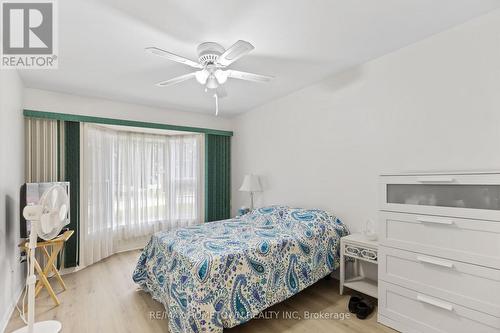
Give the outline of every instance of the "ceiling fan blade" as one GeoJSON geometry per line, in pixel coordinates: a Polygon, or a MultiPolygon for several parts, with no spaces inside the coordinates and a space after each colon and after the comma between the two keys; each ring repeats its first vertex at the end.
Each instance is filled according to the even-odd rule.
{"type": "Polygon", "coordinates": [[[223,85],[219,85],[216,89],[216,93],[218,97],[219,98],[223,98],[228,96],[226,95],[228,95],[226,90],[224,86],[223,85]]]}
{"type": "Polygon", "coordinates": [[[164,81],[157,83],[155,84],[160,87],[164,87],[176,84],[190,79],[195,77],[196,76],[196,72],[191,72],[193,73],[190,73],[183,75],[164,81]]]}
{"type": "Polygon", "coordinates": [[[250,42],[239,40],[228,49],[219,57],[217,61],[220,65],[224,66],[228,66],[254,49],[254,47],[250,42]]]}
{"type": "Polygon", "coordinates": [[[155,47],[148,47],[144,49],[146,50],[146,52],[162,57],[166,58],[173,61],[177,62],[196,68],[202,68],[204,67],[200,64],[196,62],[178,55],[172,53],[155,47]]]}
{"type": "Polygon", "coordinates": [[[274,77],[273,76],[269,76],[257,74],[246,72],[234,70],[230,70],[226,71],[229,72],[229,77],[232,78],[250,81],[257,82],[267,82],[271,81],[274,77]]]}

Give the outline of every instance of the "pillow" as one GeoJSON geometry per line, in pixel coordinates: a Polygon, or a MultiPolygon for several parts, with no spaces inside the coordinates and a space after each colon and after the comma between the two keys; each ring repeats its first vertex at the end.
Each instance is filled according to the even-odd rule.
{"type": "Polygon", "coordinates": [[[255,209],[249,213],[244,216],[247,221],[260,225],[271,225],[286,220],[290,208],[286,206],[272,205],[274,206],[269,206],[255,209]]]}

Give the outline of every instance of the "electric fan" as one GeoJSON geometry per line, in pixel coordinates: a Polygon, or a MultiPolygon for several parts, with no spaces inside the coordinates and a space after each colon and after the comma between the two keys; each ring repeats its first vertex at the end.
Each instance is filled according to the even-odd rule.
{"type": "Polygon", "coordinates": [[[155,84],[160,87],[164,87],[180,83],[193,78],[201,84],[205,86],[205,92],[212,92],[215,99],[216,115],[218,115],[219,105],[219,99],[228,96],[223,84],[230,78],[261,83],[268,82],[274,78],[271,76],[258,74],[229,69],[227,67],[253,50],[255,48],[250,42],[239,40],[227,49],[215,42],[204,42],[198,46],[198,62],[189,59],[170,52],[157,47],[147,47],[146,51],[150,53],[191,67],[196,69],[196,71],[155,84]]]}
{"type": "Polygon", "coordinates": [[[35,250],[37,243],[37,237],[46,240],[50,240],[58,236],[65,225],[69,223],[67,216],[69,208],[69,200],[65,189],[59,185],[54,185],[44,192],[37,205],[32,205],[26,206],[23,210],[23,215],[27,221],[30,221],[31,225],[29,237],[28,276],[27,280],[28,294],[28,317],[27,326],[17,330],[13,333],[56,333],[60,331],[62,327],[60,322],[52,320],[39,322],[35,323],[35,288],[36,278],[34,271],[35,250]]]}

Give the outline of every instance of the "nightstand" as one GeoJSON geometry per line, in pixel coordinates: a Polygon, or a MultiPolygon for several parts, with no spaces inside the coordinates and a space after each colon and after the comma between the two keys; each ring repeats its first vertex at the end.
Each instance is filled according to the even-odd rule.
{"type": "Polygon", "coordinates": [[[378,262],[378,241],[367,240],[363,234],[352,234],[341,238],[340,257],[340,295],[343,295],[344,286],[367,295],[377,298],[378,294],[378,284],[376,275],[378,262]],[[346,259],[349,259],[354,265],[354,272],[353,277],[346,278],[346,259]],[[363,271],[370,271],[374,272],[375,276],[366,276],[363,271]]]}

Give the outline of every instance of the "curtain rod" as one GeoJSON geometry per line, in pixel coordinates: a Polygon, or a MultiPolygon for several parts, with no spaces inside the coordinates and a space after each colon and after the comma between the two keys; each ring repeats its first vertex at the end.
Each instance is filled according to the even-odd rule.
{"type": "Polygon", "coordinates": [[[200,133],[224,136],[233,136],[233,131],[228,131],[195,127],[164,124],[129,120],[109,118],[90,116],[71,114],[58,113],[25,109],[24,109],[22,114],[26,117],[34,118],[51,119],[67,121],[82,122],[125,126],[149,128],[171,130],[183,131],[200,133]]]}

